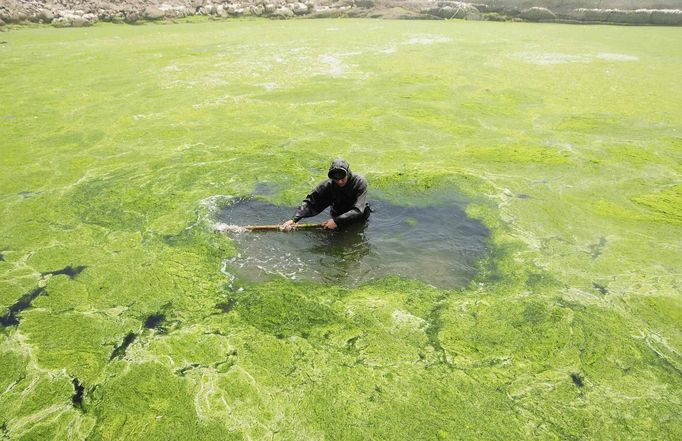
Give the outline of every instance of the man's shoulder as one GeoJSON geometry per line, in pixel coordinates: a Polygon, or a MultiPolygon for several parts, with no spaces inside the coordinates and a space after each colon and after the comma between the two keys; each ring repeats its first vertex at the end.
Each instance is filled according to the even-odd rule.
{"type": "Polygon", "coordinates": [[[368,184],[366,179],[363,175],[359,174],[353,173],[353,175],[355,182],[355,187],[358,188],[366,188],[368,184]]]}
{"type": "Polygon", "coordinates": [[[366,184],[367,183],[367,179],[363,176],[365,175],[353,173],[353,175],[357,180],[366,184]]]}
{"type": "Polygon", "coordinates": [[[330,179],[325,179],[318,184],[316,188],[317,191],[321,191],[326,189],[331,188],[332,184],[332,180],[330,179]]]}

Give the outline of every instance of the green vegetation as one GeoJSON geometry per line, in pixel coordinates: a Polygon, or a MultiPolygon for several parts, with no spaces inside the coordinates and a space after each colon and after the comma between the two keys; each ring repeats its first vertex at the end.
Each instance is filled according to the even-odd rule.
{"type": "Polygon", "coordinates": [[[521,439],[682,439],[682,274],[682,87],[682,28],[532,25],[515,23],[342,20],[193,22],[173,25],[99,26],[78,29],[28,28],[5,32],[0,49],[0,316],[20,323],[0,327],[0,439],[521,439]],[[460,193],[470,201],[466,211],[491,229],[490,249],[475,280],[463,290],[439,290],[419,282],[390,277],[355,288],[276,280],[232,291],[221,263],[238,252],[228,237],[211,233],[212,213],[225,196],[249,195],[266,183],[270,202],[293,205],[324,175],[329,159],[343,155],[382,195],[396,202],[422,204],[443,191],[460,193]],[[85,387],[81,403],[76,396],[78,383],[85,387]],[[16,305],[21,298],[32,299],[25,309],[16,305]],[[163,319],[145,328],[149,316],[163,319]]]}

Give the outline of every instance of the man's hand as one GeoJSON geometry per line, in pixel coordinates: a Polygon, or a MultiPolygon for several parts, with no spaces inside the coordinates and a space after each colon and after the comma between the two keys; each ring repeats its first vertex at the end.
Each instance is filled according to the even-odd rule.
{"type": "Polygon", "coordinates": [[[321,224],[326,229],[332,230],[337,228],[337,225],[334,219],[329,219],[321,224]]]}
{"type": "Polygon", "coordinates": [[[279,226],[280,230],[283,231],[290,231],[296,227],[296,223],[292,220],[289,220],[279,226]]]}

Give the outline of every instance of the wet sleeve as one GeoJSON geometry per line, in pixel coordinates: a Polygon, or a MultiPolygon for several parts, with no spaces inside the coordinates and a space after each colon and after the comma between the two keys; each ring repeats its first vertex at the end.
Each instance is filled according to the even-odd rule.
{"type": "Polygon", "coordinates": [[[367,204],[367,184],[363,180],[358,186],[356,190],[357,196],[352,208],[333,219],[340,226],[361,219],[367,204]]]}
{"type": "Polygon", "coordinates": [[[303,218],[310,217],[317,215],[330,205],[331,201],[330,199],[331,183],[326,181],[316,187],[303,201],[296,211],[292,219],[296,222],[303,218]]]}

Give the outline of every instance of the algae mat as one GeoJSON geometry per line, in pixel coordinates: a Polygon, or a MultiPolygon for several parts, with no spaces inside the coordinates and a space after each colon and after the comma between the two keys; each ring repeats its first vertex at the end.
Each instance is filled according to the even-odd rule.
{"type": "Polygon", "coordinates": [[[0,201],[0,438],[13,439],[682,439],[682,385],[682,274],[682,87],[682,29],[457,22],[324,21],[203,21],[173,25],[99,26],[86,29],[25,28],[2,34],[0,49],[0,201]],[[257,194],[265,203],[294,206],[324,174],[330,158],[343,155],[389,203],[416,207],[430,205],[438,192],[455,192],[467,200],[466,213],[491,232],[475,278],[463,288],[440,289],[410,278],[382,277],[354,287],[274,278],[233,289],[220,268],[239,252],[234,242],[209,230],[226,199],[257,194]]]}

